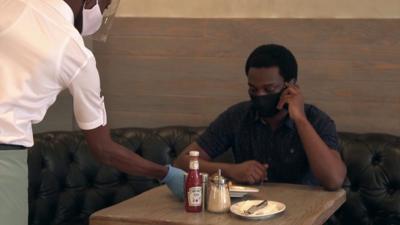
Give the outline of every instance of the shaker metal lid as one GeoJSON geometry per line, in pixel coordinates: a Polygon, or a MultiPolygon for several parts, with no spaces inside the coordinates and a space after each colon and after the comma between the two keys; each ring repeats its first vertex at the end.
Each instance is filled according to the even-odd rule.
{"type": "Polygon", "coordinates": [[[209,181],[208,180],[208,174],[206,173],[200,173],[201,177],[202,177],[202,181],[205,182],[209,181]]]}
{"type": "Polygon", "coordinates": [[[213,183],[223,185],[223,184],[227,184],[228,182],[228,180],[224,177],[223,177],[221,173],[221,168],[220,170],[219,168],[218,173],[213,174],[210,179],[213,183]]]}

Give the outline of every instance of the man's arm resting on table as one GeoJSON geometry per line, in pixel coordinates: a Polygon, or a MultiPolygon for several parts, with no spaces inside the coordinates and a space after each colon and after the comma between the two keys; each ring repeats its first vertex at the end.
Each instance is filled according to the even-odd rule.
{"type": "Polygon", "coordinates": [[[200,154],[199,161],[200,167],[200,171],[205,173],[212,174],[218,171],[218,169],[221,169],[223,175],[232,179],[237,182],[244,182],[252,184],[262,181],[266,178],[266,166],[261,164],[258,162],[253,160],[244,162],[239,164],[234,164],[215,162],[211,162],[211,158],[205,150],[195,142],[187,147],[178,157],[175,162],[175,166],[185,170],[189,170],[189,164],[190,160],[189,151],[198,151],[200,154]]]}
{"type": "Polygon", "coordinates": [[[111,138],[109,130],[107,126],[101,126],[91,130],[82,130],[88,143],[91,151],[97,160],[104,164],[115,168],[126,173],[133,175],[137,175],[149,177],[154,178],[161,180],[166,176],[168,172],[168,168],[152,162],[143,158],[137,154],[130,150],[114,142],[111,138]]]}
{"type": "Polygon", "coordinates": [[[304,119],[296,122],[296,126],[303,145],[306,152],[309,163],[312,171],[315,176],[320,182],[322,186],[328,190],[334,191],[340,189],[344,181],[346,174],[346,167],[339,154],[336,150],[330,149],[320,137],[308,120],[304,119]]]}

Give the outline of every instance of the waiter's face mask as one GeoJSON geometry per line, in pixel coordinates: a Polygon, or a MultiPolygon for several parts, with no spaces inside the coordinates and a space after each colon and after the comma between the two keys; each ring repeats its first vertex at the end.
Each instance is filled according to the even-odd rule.
{"type": "Polygon", "coordinates": [[[120,2],[120,0],[95,0],[96,4],[89,9],[88,4],[91,0],[87,0],[84,4],[82,15],[82,33],[81,31],[82,36],[85,36],[96,41],[101,41],[105,42],[107,40],[110,29],[120,2]]]}
{"type": "Polygon", "coordinates": [[[90,9],[85,8],[87,4],[83,7],[82,16],[82,35],[84,36],[88,36],[93,34],[97,32],[100,28],[102,24],[102,22],[103,16],[99,5],[98,0],[97,0],[96,5],[90,9]]]}

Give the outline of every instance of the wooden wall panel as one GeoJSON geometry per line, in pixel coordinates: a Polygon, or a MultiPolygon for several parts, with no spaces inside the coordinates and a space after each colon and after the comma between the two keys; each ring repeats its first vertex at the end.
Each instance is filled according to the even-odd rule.
{"type": "Polygon", "coordinates": [[[400,135],[400,36],[400,20],[338,19],[181,19],[117,18],[108,43],[94,43],[94,49],[102,79],[102,86],[106,99],[110,125],[114,127],[136,126],[153,127],[168,125],[207,125],[221,112],[234,103],[248,99],[244,66],[247,56],[256,46],[266,43],[279,43],[285,45],[295,53],[299,63],[299,83],[303,89],[307,102],[315,104],[332,116],[336,122],[339,130],[358,132],[382,132],[400,135]]]}

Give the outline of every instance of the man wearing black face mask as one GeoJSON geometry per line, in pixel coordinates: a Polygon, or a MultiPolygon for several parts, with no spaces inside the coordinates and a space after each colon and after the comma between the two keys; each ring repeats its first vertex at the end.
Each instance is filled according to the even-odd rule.
{"type": "Polygon", "coordinates": [[[335,190],[341,187],[346,174],[346,168],[338,152],[339,144],[334,122],[323,112],[314,106],[305,104],[300,88],[296,83],[297,77],[297,63],[295,58],[289,50],[282,46],[272,44],[261,46],[254,50],[250,55],[246,63],[245,71],[248,79],[250,101],[240,103],[231,107],[220,115],[197,140],[193,143],[177,158],[176,166],[187,169],[188,161],[188,151],[195,150],[200,151],[200,169],[208,173],[213,173],[221,168],[225,175],[237,182],[243,182],[252,184],[261,182],[265,179],[274,182],[294,183],[315,185],[319,184],[329,190],[335,190]],[[232,148],[236,164],[209,162],[214,158],[228,150],[232,148]]]}

